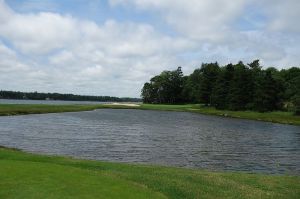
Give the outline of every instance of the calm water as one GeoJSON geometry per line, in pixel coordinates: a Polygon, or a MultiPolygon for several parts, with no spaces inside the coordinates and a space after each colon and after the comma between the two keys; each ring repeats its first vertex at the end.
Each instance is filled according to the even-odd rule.
{"type": "Polygon", "coordinates": [[[99,104],[112,103],[110,102],[104,102],[86,101],[72,101],[54,100],[23,100],[5,99],[0,99],[0,104],[49,104],[58,105],[75,104],[99,104]]]}
{"type": "Polygon", "coordinates": [[[135,110],[118,110],[105,109],[85,112],[33,115],[0,117],[0,145],[19,148],[29,151],[50,154],[57,154],[68,155],[83,158],[122,162],[135,162],[177,166],[181,167],[202,168],[213,170],[227,170],[274,173],[300,174],[300,127],[253,121],[208,116],[190,113],[135,110]]]}

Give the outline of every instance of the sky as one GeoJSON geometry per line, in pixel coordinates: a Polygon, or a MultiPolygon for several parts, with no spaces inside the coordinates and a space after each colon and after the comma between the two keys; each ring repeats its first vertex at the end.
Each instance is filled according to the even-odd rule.
{"type": "Polygon", "coordinates": [[[190,74],[203,63],[216,61],[221,65],[241,61],[248,63],[257,58],[264,67],[288,68],[293,66],[300,67],[300,0],[236,0],[232,1],[224,0],[0,0],[0,90],[51,92],[68,93],[88,95],[106,95],[122,97],[140,97],[140,91],[144,83],[164,70],[173,70],[182,65],[184,74],[190,74]]]}

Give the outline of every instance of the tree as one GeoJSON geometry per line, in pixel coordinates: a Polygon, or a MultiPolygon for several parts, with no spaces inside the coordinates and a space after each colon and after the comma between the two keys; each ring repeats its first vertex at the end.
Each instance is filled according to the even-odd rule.
{"type": "Polygon", "coordinates": [[[295,110],[295,114],[299,114],[300,78],[300,68],[293,67],[288,70],[284,69],[280,71],[273,67],[263,69],[258,60],[254,61],[246,65],[241,61],[234,65],[230,64],[221,67],[216,63],[203,63],[200,68],[195,69],[193,73],[188,76],[184,76],[180,67],[172,71],[164,71],[160,74],[151,78],[149,83],[145,83],[142,92],[143,101],[147,103],[168,103],[172,104],[179,103],[203,103],[207,105],[213,105],[218,109],[241,110],[254,110],[262,112],[282,109],[284,103],[290,107],[288,110],[295,110]]]}
{"type": "Polygon", "coordinates": [[[200,87],[202,79],[202,74],[200,70],[201,69],[196,69],[192,74],[188,76],[186,80],[184,85],[183,94],[185,97],[185,98],[189,100],[189,102],[195,103],[199,103],[200,101],[200,95],[201,97],[200,91],[200,87]]]}
{"type": "Polygon", "coordinates": [[[278,82],[273,78],[270,69],[269,71],[267,70],[262,73],[258,79],[257,86],[255,91],[254,104],[254,109],[261,112],[272,111],[278,109],[279,107],[280,100],[279,95],[279,89],[278,82]]]}
{"type": "Polygon", "coordinates": [[[251,74],[248,67],[243,64],[244,63],[240,61],[238,64],[234,65],[233,76],[230,87],[229,102],[229,109],[234,110],[244,110],[248,107],[246,106],[251,102],[252,94],[252,83],[251,74]]]}
{"type": "Polygon", "coordinates": [[[170,99],[170,103],[178,103],[183,102],[184,96],[183,98],[182,92],[183,94],[184,80],[183,75],[181,67],[178,67],[176,70],[172,71],[171,70],[170,83],[170,92],[171,92],[169,97],[170,99]]]}
{"type": "Polygon", "coordinates": [[[221,69],[218,76],[213,92],[212,97],[212,104],[218,109],[224,109],[228,108],[229,100],[230,86],[233,76],[233,72],[234,68],[232,64],[228,64],[228,65],[221,69]]]}
{"type": "Polygon", "coordinates": [[[150,79],[150,83],[145,83],[141,94],[144,103],[168,103],[172,104],[175,103],[179,103],[183,101],[183,96],[182,94],[184,82],[183,78],[183,74],[180,67],[179,66],[176,70],[172,71],[163,71],[161,74],[154,77],[150,79]]]}
{"type": "Polygon", "coordinates": [[[248,65],[251,69],[256,70],[261,70],[261,67],[258,59],[256,60],[255,60],[249,64],[248,65]]]}
{"type": "Polygon", "coordinates": [[[300,86],[300,79],[299,81],[300,75],[300,68],[293,67],[289,69],[288,70],[284,69],[280,71],[280,75],[284,81],[285,82],[284,87],[284,100],[286,101],[290,101],[297,92],[297,91],[300,86]]]}
{"type": "Polygon", "coordinates": [[[200,100],[199,101],[207,105],[212,103],[212,92],[215,86],[216,81],[218,77],[219,69],[220,69],[218,63],[212,63],[208,64],[202,64],[200,71],[202,76],[200,83],[199,92],[200,96],[200,100]]]}
{"type": "Polygon", "coordinates": [[[289,84],[288,91],[291,96],[291,102],[293,103],[294,111],[296,115],[300,115],[300,73],[299,76],[296,76],[292,78],[289,82],[289,84]]]}
{"type": "Polygon", "coordinates": [[[295,108],[294,109],[295,116],[296,115],[300,115],[300,94],[295,94],[297,95],[293,96],[292,100],[295,108]]]}
{"type": "Polygon", "coordinates": [[[141,97],[142,95],[142,101],[145,103],[151,103],[155,100],[154,99],[153,93],[154,93],[152,89],[153,89],[150,83],[146,82],[143,87],[141,93],[142,91],[141,97]]]}

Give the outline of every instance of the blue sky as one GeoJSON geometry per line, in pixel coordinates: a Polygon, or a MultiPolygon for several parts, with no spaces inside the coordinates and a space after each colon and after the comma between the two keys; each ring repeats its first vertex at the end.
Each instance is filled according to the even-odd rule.
{"type": "Polygon", "coordinates": [[[164,70],[171,70],[181,65],[185,74],[189,74],[203,62],[217,62],[224,64],[241,60],[247,63],[255,59],[260,59],[262,65],[266,67],[273,66],[279,69],[295,66],[300,67],[300,28],[298,24],[300,5],[300,0],[238,0],[232,1],[220,0],[102,0],[0,0],[0,89],[9,90],[72,93],[79,94],[124,96],[139,97],[142,85],[152,76],[164,70]]]}
{"type": "Polygon", "coordinates": [[[11,8],[18,12],[26,14],[26,13],[53,12],[58,13],[64,15],[71,15],[78,18],[86,20],[91,20],[99,24],[103,24],[107,20],[111,19],[115,20],[119,22],[126,22],[145,23],[150,24],[155,27],[167,34],[176,34],[171,27],[166,26],[166,24],[161,22],[157,14],[146,10],[139,10],[129,6],[111,6],[110,2],[106,0],[41,0],[10,0],[6,2],[11,8]]]}

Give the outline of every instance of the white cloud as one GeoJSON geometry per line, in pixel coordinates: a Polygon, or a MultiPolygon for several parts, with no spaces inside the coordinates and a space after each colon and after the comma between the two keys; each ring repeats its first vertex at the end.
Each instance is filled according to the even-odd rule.
{"type": "Polygon", "coordinates": [[[246,12],[255,12],[260,11],[262,15],[266,18],[265,28],[276,31],[293,31],[300,32],[300,27],[298,24],[298,20],[300,16],[300,0],[236,0],[232,1],[224,0],[191,0],[187,1],[181,0],[110,0],[110,4],[114,6],[121,5],[126,6],[133,5],[138,9],[154,11],[158,11],[165,21],[182,33],[190,37],[198,39],[209,39],[213,41],[226,38],[227,35],[233,32],[232,30],[235,21],[241,17],[248,18],[247,16],[252,14],[246,12]]]}
{"type": "Polygon", "coordinates": [[[25,85],[36,86],[40,84],[40,78],[47,76],[48,75],[44,72],[38,69],[34,68],[34,64],[31,66],[23,60],[20,60],[20,59],[13,50],[10,49],[0,42],[0,85],[4,86],[6,87],[1,87],[0,89],[4,89],[15,90],[16,88],[20,88],[20,86],[25,85]]]}
{"type": "Polygon", "coordinates": [[[300,1],[298,0],[265,0],[260,2],[263,10],[268,18],[269,22],[266,27],[273,31],[294,32],[299,33],[300,31],[299,21],[300,15],[300,1]]]}
{"type": "MultiPolygon", "coordinates": [[[[160,72],[164,68],[169,68],[174,66],[176,62],[174,57],[177,52],[193,47],[193,43],[183,38],[174,38],[158,33],[152,26],[145,24],[138,24],[129,22],[123,23],[119,23],[113,20],[107,20],[103,25],[99,25],[91,21],[80,20],[71,16],[52,13],[37,13],[23,14],[17,13],[8,7],[3,1],[0,7],[6,14],[0,16],[0,20],[6,21],[0,27],[0,36],[11,42],[16,50],[22,52],[26,58],[34,62],[30,67],[31,72],[24,73],[15,70],[14,81],[19,82],[15,89],[26,90],[31,89],[43,91],[55,91],[103,95],[132,96],[139,96],[140,89],[143,83],[153,75],[160,72]],[[92,93],[86,93],[87,87],[91,87],[88,91],[92,93]],[[117,87],[121,88],[116,93],[117,87]],[[24,83],[26,79],[31,80],[24,83]],[[19,75],[17,79],[15,75],[19,75]],[[41,87],[44,83],[45,87],[41,87]]],[[[12,53],[17,54],[12,49],[12,53]]],[[[6,60],[10,60],[7,56],[6,60]]]]}
{"type": "MultiPolygon", "coordinates": [[[[77,26],[76,21],[72,17],[68,16],[62,16],[58,14],[49,13],[29,14],[17,14],[8,9],[7,15],[1,16],[0,21],[4,22],[0,25],[0,35],[9,40],[18,48],[23,52],[28,54],[32,53],[41,54],[50,52],[58,48],[62,48],[67,45],[71,45],[76,40],[78,32],[75,31],[77,26]]],[[[2,6],[0,3],[0,7],[2,6]]]]}
{"type": "MultiPolygon", "coordinates": [[[[192,0],[188,1],[180,0],[110,0],[111,5],[116,6],[133,6],[137,9],[154,13],[158,12],[169,26],[185,36],[186,39],[189,39],[197,43],[198,47],[192,54],[196,51],[202,60],[223,62],[243,60],[260,59],[268,66],[272,65],[276,65],[280,67],[286,67],[292,63],[299,65],[300,61],[293,55],[298,51],[300,44],[300,38],[296,35],[300,30],[299,22],[300,14],[300,0],[239,0],[235,1],[221,0],[192,0]],[[247,30],[240,30],[237,25],[242,19],[249,23],[247,30]],[[210,46],[209,53],[200,48],[208,44],[210,46]],[[288,61],[291,57],[295,57],[292,60],[288,61]]],[[[195,61],[190,62],[195,63],[195,61]]]]}
{"type": "Polygon", "coordinates": [[[120,4],[125,5],[129,3],[133,4],[139,9],[159,11],[165,20],[169,24],[181,33],[191,38],[196,39],[215,41],[218,41],[222,39],[231,32],[230,25],[235,19],[243,10],[246,4],[246,0],[236,0],[232,1],[222,0],[214,0],[210,1],[206,0],[191,0],[187,1],[179,0],[110,0],[111,5],[118,5],[120,4]]]}
{"type": "Polygon", "coordinates": [[[28,66],[18,61],[15,53],[11,50],[2,44],[0,42],[0,73],[6,73],[27,71],[29,68],[28,66]]]}
{"type": "Polygon", "coordinates": [[[175,36],[171,36],[165,33],[153,24],[132,22],[128,19],[121,22],[110,18],[101,24],[66,14],[60,14],[53,12],[44,12],[20,13],[8,7],[4,1],[0,0],[0,85],[5,86],[1,89],[32,91],[56,92],[101,95],[127,96],[138,97],[143,83],[152,76],[164,70],[174,69],[178,66],[183,66],[184,72],[190,72],[202,62],[210,62],[217,61],[222,64],[242,60],[249,63],[252,59],[260,59],[268,66],[272,65],[283,67],[299,64],[300,37],[293,35],[298,31],[299,26],[295,27],[296,21],[295,17],[300,17],[296,10],[298,3],[293,0],[287,0],[287,5],[283,8],[290,9],[290,14],[278,8],[277,4],[283,5],[282,1],[276,0],[275,6],[268,0],[261,1],[255,0],[238,0],[234,1],[220,0],[211,1],[205,0],[192,0],[188,1],[178,0],[128,0],[111,0],[112,10],[116,6],[133,6],[140,10],[154,14],[158,13],[165,25],[174,30],[175,36]],[[266,20],[257,29],[239,30],[235,23],[249,11],[247,6],[255,3],[258,12],[264,13],[266,20]]]}
{"type": "Polygon", "coordinates": [[[100,65],[96,65],[92,67],[89,67],[85,69],[82,72],[82,74],[84,77],[93,78],[91,77],[96,78],[101,78],[104,74],[105,76],[103,69],[104,68],[100,65]]]}
{"type": "Polygon", "coordinates": [[[50,63],[55,65],[66,64],[72,64],[76,61],[74,56],[72,52],[64,50],[62,52],[58,53],[53,56],[49,57],[49,59],[50,63]]]}

